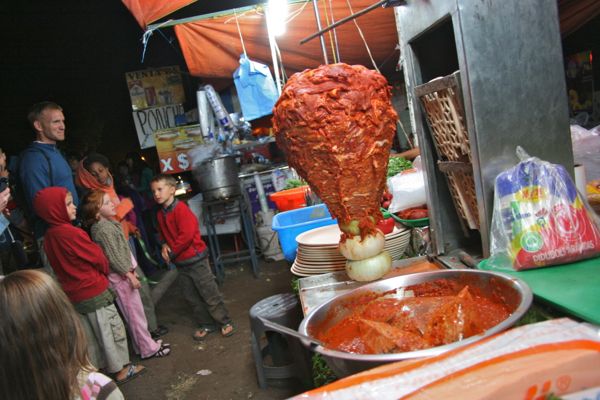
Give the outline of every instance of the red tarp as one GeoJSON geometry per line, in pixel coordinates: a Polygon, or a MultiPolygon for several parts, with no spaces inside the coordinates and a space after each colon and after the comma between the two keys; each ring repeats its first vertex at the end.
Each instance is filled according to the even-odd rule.
{"type": "MultiPolygon", "coordinates": [[[[234,14],[177,25],[175,30],[189,70],[192,75],[208,78],[231,78],[234,71],[239,65],[239,57],[243,52],[234,14]]],[[[299,41],[317,30],[312,2],[290,5],[290,15],[299,14],[288,23],[286,32],[276,39],[286,71],[291,73],[314,67],[324,63],[320,42],[318,38],[300,46],[299,41]]],[[[376,63],[380,66],[385,60],[393,65],[397,62],[399,53],[396,49],[398,38],[393,8],[378,8],[356,19],[365,36],[366,42],[370,48],[376,63]]],[[[271,66],[272,61],[267,32],[264,12],[259,9],[238,14],[238,20],[248,57],[271,66]]],[[[362,64],[372,68],[366,48],[353,21],[336,28],[341,61],[350,64],[362,64]]],[[[334,20],[339,20],[351,14],[345,0],[332,0],[334,20]]],[[[354,13],[374,4],[374,0],[352,0],[351,3],[354,13]]],[[[327,26],[325,5],[330,2],[319,2],[322,27],[327,26]]],[[[334,62],[331,50],[331,38],[328,33],[325,37],[329,54],[329,63],[334,62]]],[[[331,17],[332,11],[327,6],[327,15],[331,17]]]]}
{"type": "Polygon", "coordinates": [[[179,9],[198,0],[171,0],[167,1],[161,0],[121,0],[135,17],[140,26],[144,29],[153,22],[179,9]]]}
{"type": "MultiPolygon", "coordinates": [[[[233,72],[238,66],[238,59],[242,49],[234,14],[227,15],[174,26],[191,75],[202,77],[231,79],[233,72]]],[[[290,15],[298,11],[298,16],[288,23],[287,32],[276,40],[281,51],[283,64],[288,74],[317,66],[324,63],[319,39],[315,39],[303,45],[298,42],[317,30],[312,2],[290,4],[290,15]]],[[[356,19],[362,29],[377,65],[386,61],[388,66],[397,62],[399,53],[395,49],[398,39],[393,8],[379,8],[356,19]]],[[[249,58],[271,66],[272,62],[263,10],[259,9],[238,15],[239,24],[249,58]]],[[[573,32],[600,13],[600,0],[558,0],[561,33],[563,37],[573,32]]],[[[143,27],[194,1],[190,0],[122,0],[143,27]]],[[[351,64],[362,64],[372,68],[366,49],[353,22],[348,22],[337,29],[339,48],[341,61],[351,64]]],[[[322,27],[329,25],[327,19],[332,13],[328,6],[327,13],[324,5],[333,4],[333,14],[336,21],[351,14],[346,0],[319,1],[322,27]]],[[[349,0],[355,13],[373,4],[376,0],[349,0]]],[[[330,63],[334,61],[331,52],[331,37],[326,33],[326,39],[330,63]]]]}

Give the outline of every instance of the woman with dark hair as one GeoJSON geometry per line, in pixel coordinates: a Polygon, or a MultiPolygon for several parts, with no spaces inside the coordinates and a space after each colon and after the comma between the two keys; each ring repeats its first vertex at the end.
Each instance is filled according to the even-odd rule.
{"type": "MultiPolygon", "coordinates": [[[[133,208],[133,204],[130,199],[125,199],[121,200],[118,196],[114,188],[114,180],[109,170],[110,166],[109,160],[103,155],[98,153],[91,153],[80,162],[76,173],[76,184],[84,189],[85,193],[92,189],[98,189],[108,194],[117,210],[116,219],[121,222],[133,208]]],[[[132,227],[122,223],[126,236],[136,230],[132,227]]]]}
{"type": "Polygon", "coordinates": [[[85,333],[78,316],[65,294],[50,276],[38,270],[24,270],[15,272],[0,280],[0,359],[3,371],[0,375],[0,399],[43,399],[54,400],[77,399],[97,399],[116,400],[124,398],[113,380],[95,371],[87,356],[88,347],[85,333]]]}

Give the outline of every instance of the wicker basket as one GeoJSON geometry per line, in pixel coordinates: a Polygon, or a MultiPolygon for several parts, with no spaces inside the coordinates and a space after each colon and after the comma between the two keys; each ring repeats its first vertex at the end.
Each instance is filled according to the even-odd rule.
{"type": "Polygon", "coordinates": [[[459,72],[453,74],[416,87],[415,91],[420,100],[428,122],[439,160],[437,165],[447,178],[453,201],[459,215],[468,228],[480,230],[477,200],[475,189],[469,139],[465,124],[464,111],[460,89],[460,79],[459,72]]]}

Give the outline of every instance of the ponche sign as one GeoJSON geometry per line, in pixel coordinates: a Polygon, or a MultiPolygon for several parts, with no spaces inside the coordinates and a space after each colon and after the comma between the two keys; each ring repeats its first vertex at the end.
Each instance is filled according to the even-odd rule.
{"type": "Polygon", "coordinates": [[[185,110],[181,104],[170,105],[152,108],[136,111],[132,113],[141,149],[143,149],[155,146],[154,133],[159,130],[176,127],[176,123],[177,119],[184,119],[185,110]]]}

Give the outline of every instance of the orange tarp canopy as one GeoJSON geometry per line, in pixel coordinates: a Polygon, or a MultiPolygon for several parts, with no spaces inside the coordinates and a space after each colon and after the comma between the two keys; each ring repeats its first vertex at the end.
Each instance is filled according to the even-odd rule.
{"type": "Polygon", "coordinates": [[[167,1],[161,0],[122,0],[122,1],[136,19],[140,26],[144,29],[151,23],[179,9],[198,0],[171,0],[167,1]]]}
{"type": "MultiPolygon", "coordinates": [[[[236,16],[233,12],[227,15],[176,25],[175,30],[189,70],[192,75],[208,78],[231,78],[234,71],[239,65],[239,56],[243,53],[242,44],[236,23],[236,16]]],[[[288,74],[324,64],[322,49],[318,37],[300,46],[300,40],[317,31],[314,9],[311,2],[291,4],[286,32],[275,39],[281,53],[282,63],[288,74]]],[[[398,59],[398,37],[393,8],[378,8],[354,20],[361,28],[375,61],[378,66],[385,62],[394,66],[398,59]]],[[[268,65],[272,64],[264,11],[260,8],[236,14],[248,58],[268,65]]],[[[349,64],[361,64],[373,68],[367,50],[354,23],[350,21],[336,28],[340,60],[349,64]]],[[[328,2],[319,2],[322,28],[328,25],[326,18],[333,15],[337,21],[352,14],[345,0],[333,0],[331,7],[323,8],[328,2]]],[[[351,0],[354,13],[374,4],[374,0],[351,0]]],[[[325,37],[330,63],[334,62],[330,35],[326,32],[325,37]]]]}
{"type": "MultiPolygon", "coordinates": [[[[179,24],[174,27],[190,73],[198,77],[231,79],[234,71],[239,65],[239,56],[243,51],[234,13],[231,9],[229,13],[179,24]]],[[[288,21],[286,34],[276,38],[284,67],[288,74],[317,66],[324,63],[320,42],[318,38],[300,46],[300,40],[317,31],[317,27],[312,2],[290,4],[290,14],[292,18],[288,21]]],[[[398,62],[398,37],[393,8],[378,8],[356,19],[363,32],[376,64],[380,66],[385,63],[388,70],[398,62]]],[[[250,59],[271,65],[272,61],[267,32],[264,11],[260,5],[254,10],[236,14],[247,53],[250,59]]],[[[600,13],[600,0],[558,0],[561,32],[564,38],[600,13]]],[[[142,28],[197,0],[122,0],[142,28]]],[[[350,21],[336,29],[340,57],[340,61],[350,64],[360,64],[373,68],[365,46],[354,23],[350,21]]],[[[351,14],[346,0],[318,1],[322,28],[332,23],[331,15],[337,21],[351,14]]],[[[349,0],[354,13],[374,4],[377,0],[349,0]]],[[[330,34],[326,32],[325,37],[330,63],[334,62],[330,34]]]]}
{"type": "Polygon", "coordinates": [[[580,27],[594,18],[600,13],[600,1],[596,0],[559,0],[558,4],[559,10],[561,35],[566,36],[578,29],[580,27]]]}

